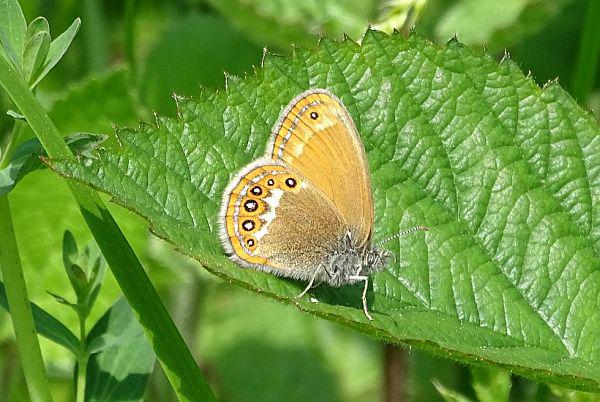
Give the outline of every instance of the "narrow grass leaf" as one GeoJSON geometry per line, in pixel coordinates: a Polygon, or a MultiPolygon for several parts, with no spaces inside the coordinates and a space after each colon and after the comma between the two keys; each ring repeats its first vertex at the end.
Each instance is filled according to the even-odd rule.
{"type": "MultiPolygon", "coordinates": [[[[79,352],[79,341],[71,331],[63,324],[51,315],[34,303],[30,303],[35,327],[38,334],[57,344],[62,346],[76,356],[79,352]]],[[[0,281],[0,306],[5,310],[10,313],[4,285],[0,281]]]]}

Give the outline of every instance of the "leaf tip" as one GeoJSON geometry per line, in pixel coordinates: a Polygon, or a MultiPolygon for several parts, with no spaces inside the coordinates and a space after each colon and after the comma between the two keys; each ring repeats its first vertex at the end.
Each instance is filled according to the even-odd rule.
{"type": "Polygon", "coordinates": [[[365,32],[363,35],[361,42],[363,44],[368,43],[372,40],[376,40],[388,36],[386,33],[369,27],[365,32]]]}
{"type": "Polygon", "coordinates": [[[179,118],[181,118],[181,104],[185,98],[185,97],[174,92],[171,95],[175,103],[176,107],[176,111],[179,118]]]}
{"type": "Polygon", "coordinates": [[[224,71],[225,79],[225,93],[229,93],[233,87],[241,82],[242,80],[241,78],[226,71],[224,71]]]}
{"type": "Polygon", "coordinates": [[[226,94],[229,90],[230,82],[230,74],[225,70],[223,70],[224,82],[224,86],[226,94]]]}
{"type": "Polygon", "coordinates": [[[446,44],[449,46],[456,45],[462,45],[460,41],[458,36],[458,32],[456,32],[447,40],[446,44]]]}
{"type": "Polygon", "coordinates": [[[323,34],[319,34],[319,45],[324,46],[331,45],[337,42],[334,37],[324,36],[323,34]]]}
{"type": "Polygon", "coordinates": [[[269,55],[270,54],[268,49],[266,46],[262,48],[264,49],[263,50],[260,65],[262,67],[264,67],[264,64],[266,59],[269,55]]]}
{"type": "Polygon", "coordinates": [[[155,123],[155,125],[157,129],[161,128],[160,121],[160,115],[154,110],[153,109],[152,113],[154,117],[155,123]]]}
{"type": "Polygon", "coordinates": [[[551,90],[555,87],[558,86],[560,86],[559,81],[559,77],[555,77],[554,79],[551,79],[546,82],[543,86],[542,88],[544,91],[551,90]]]}

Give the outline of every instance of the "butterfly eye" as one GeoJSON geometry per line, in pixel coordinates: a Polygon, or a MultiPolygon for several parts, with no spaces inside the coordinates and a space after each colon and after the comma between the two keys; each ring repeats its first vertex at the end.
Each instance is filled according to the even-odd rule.
{"type": "Polygon", "coordinates": [[[315,120],[319,117],[318,113],[313,111],[313,112],[310,113],[310,115],[311,119],[315,120]]]}
{"type": "Polygon", "coordinates": [[[251,200],[246,200],[244,203],[244,208],[246,212],[253,212],[257,210],[258,208],[258,202],[255,200],[249,199],[251,200]]]}
{"type": "Polygon", "coordinates": [[[250,219],[246,220],[242,223],[242,228],[246,231],[252,231],[255,227],[256,225],[254,221],[250,219]]]}
{"type": "Polygon", "coordinates": [[[292,188],[296,187],[297,183],[297,182],[294,178],[290,177],[285,180],[286,187],[292,188]]]}
{"type": "Polygon", "coordinates": [[[256,245],[256,240],[252,237],[250,237],[245,240],[245,242],[246,246],[251,250],[255,249],[256,245]]]}

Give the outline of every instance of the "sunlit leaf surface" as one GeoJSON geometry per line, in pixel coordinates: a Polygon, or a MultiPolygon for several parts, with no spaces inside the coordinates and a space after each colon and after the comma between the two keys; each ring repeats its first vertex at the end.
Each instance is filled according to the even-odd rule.
{"type": "Polygon", "coordinates": [[[202,262],[210,271],[227,280],[392,342],[408,343],[463,362],[501,365],[527,376],[586,390],[600,390],[600,297],[600,174],[600,141],[598,123],[555,83],[541,89],[509,59],[498,63],[485,54],[452,41],[445,46],[437,46],[415,35],[408,38],[368,31],[360,46],[350,40],[339,43],[324,39],[316,50],[299,51],[291,58],[267,57],[255,76],[243,79],[229,77],[227,92],[206,92],[198,100],[179,99],[179,119],[158,118],[156,123],[118,131],[121,148],[100,150],[92,157],[80,157],[80,163],[56,160],[51,165],[61,173],[112,194],[117,202],[148,218],[153,232],[202,262]],[[396,257],[386,270],[374,276],[368,298],[374,321],[368,321],[361,310],[360,285],[338,288],[318,287],[305,299],[295,299],[304,284],[237,267],[223,253],[217,238],[217,213],[222,192],[232,172],[263,153],[273,124],[285,104],[302,90],[317,87],[328,88],[343,100],[355,121],[366,148],[372,174],[376,218],[375,241],[415,225],[428,225],[431,231],[401,238],[385,245],[396,257]]]}

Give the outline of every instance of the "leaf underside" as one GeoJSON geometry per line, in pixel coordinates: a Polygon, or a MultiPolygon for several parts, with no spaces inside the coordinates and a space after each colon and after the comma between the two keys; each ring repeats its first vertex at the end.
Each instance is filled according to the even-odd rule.
{"type": "Polygon", "coordinates": [[[152,372],[155,364],[155,355],[150,344],[144,335],[142,327],[135,318],[133,311],[124,299],[120,297],[94,326],[87,339],[89,350],[91,354],[88,364],[86,379],[85,402],[101,402],[120,401],[127,402],[142,401],[149,376],[152,372]]]}
{"type": "Polygon", "coordinates": [[[116,131],[121,148],[100,150],[91,158],[80,157],[80,162],[52,160],[54,170],[111,194],[118,203],[148,218],[152,231],[203,263],[211,272],[230,281],[389,341],[414,345],[463,362],[501,365],[523,375],[583,390],[600,391],[600,258],[600,141],[598,124],[555,82],[541,89],[508,58],[497,64],[490,56],[452,41],[442,48],[417,36],[388,35],[369,30],[360,45],[349,40],[339,43],[324,39],[315,50],[300,50],[290,59],[267,55],[256,75],[243,79],[229,77],[226,92],[204,93],[198,100],[178,99],[179,119],[158,118],[156,124],[116,131]],[[302,90],[317,87],[328,88],[343,100],[361,133],[370,164],[375,202],[375,241],[417,224],[431,227],[429,232],[403,237],[385,245],[396,256],[386,270],[374,276],[367,298],[374,318],[370,323],[361,310],[360,285],[337,288],[320,286],[304,299],[295,298],[305,284],[237,267],[224,255],[217,238],[217,215],[222,192],[232,172],[263,153],[271,129],[284,105],[302,90]]]}

